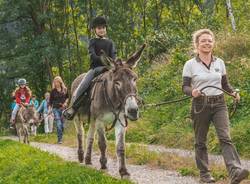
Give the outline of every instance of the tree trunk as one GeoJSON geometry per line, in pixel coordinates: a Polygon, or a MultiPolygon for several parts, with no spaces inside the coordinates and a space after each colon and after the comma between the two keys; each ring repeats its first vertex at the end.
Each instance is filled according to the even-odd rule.
{"type": "Polygon", "coordinates": [[[70,0],[70,4],[72,17],[73,23],[73,28],[75,37],[75,41],[77,49],[76,52],[77,52],[77,56],[78,66],[81,67],[82,63],[81,64],[81,59],[80,54],[78,40],[78,35],[76,25],[77,27],[75,18],[74,13],[74,9],[72,0],[70,0]]]}
{"type": "Polygon", "coordinates": [[[45,55],[44,60],[46,66],[47,66],[48,73],[49,75],[49,79],[52,87],[53,79],[53,74],[51,65],[47,57],[45,55]]]}
{"type": "Polygon", "coordinates": [[[107,18],[109,14],[109,1],[106,1],[105,4],[105,17],[107,18]]]}
{"type": "Polygon", "coordinates": [[[92,2],[93,1],[90,0],[86,1],[86,4],[89,6],[85,6],[88,8],[87,15],[88,19],[87,23],[88,37],[90,40],[91,36],[91,28],[89,26],[91,23],[92,18],[93,20],[93,13],[92,2]]]}
{"type": "Polygon", "coordinates": [[[146,19],[146,8],[147,0],[143,0],[143,21],[144,33],[144,37],[146,37],[147,33],[146,19]]]}
{"type": "Polygon", "coordinates": [[[158,30],[159,29],[160,21],[159,12],[159,8],[158,1],[156,0],[155,3],[155,29],[158,30]]]}
{"type": "Polygon", "coordinates": [[[226,4],[229,18],[231,19],[231,23],[233,31],[236,32],[236,25],[233,13],[232,9],[231,2],[230,0],[226,0],[226,4]]]}

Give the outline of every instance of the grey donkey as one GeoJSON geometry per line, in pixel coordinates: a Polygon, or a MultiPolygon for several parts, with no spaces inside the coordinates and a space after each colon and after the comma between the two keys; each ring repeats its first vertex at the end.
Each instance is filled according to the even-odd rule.
{"type": "MultiPolygon", "coordinates": [[[[138,77],[132,68],[135,68],[146,45],[145,44],[137,51],[125,61],[118,59],[115,61],[108,57],[103,53],[101,57],[103,62],[109,65],[109,70],[95,78],[92,84],[92,86],[89,92],[90,100],[90,104],[86,100],[82,102],[82,107],[85,106],[85,108],[80,108],[74,119],[74,123],[77,131],[78,151],[78,156],[79,162],[83,162],[85,159],[85,164],[91,164],[91,159],[92,147],[94,140],[96,129],[98,136],[98,144],[101,154],[100,159],[101,169],[107,169],[107,163],[106,150],[107,146],[105,132],[105,128],[109,127],[109,129],[115,128],[116,150],[119,166],[119,173],[122,178],[128,178],[130,175],[126,168],[125,153],[125,136],[127,124],[128,124],[127,119],[134,121],[139,118],[139,113],[136,82],[138,77]],[[89,128],[87,138],[86,154],[84,156],[83,146],[84,148],[84,132],[83,125],[87,124],[83,121],[83,117],[90,114],[89,128]]],[[[75,95],[74,93],[80,83],[86,74],[82,74],[73,81],[71,88],[71,94],[75,95]]]]}

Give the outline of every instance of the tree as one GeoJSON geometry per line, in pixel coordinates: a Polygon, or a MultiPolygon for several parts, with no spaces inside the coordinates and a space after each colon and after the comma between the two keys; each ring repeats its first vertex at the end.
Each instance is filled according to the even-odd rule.
{"type": "Polygon", "coordinates": [[[226,0],[226,4],[228,16],[231,20],[231,22],[232,28],[235,33],[236,30],[236,25],[233,13],[232,9],[231,2],[230,0],[226,0]]]}

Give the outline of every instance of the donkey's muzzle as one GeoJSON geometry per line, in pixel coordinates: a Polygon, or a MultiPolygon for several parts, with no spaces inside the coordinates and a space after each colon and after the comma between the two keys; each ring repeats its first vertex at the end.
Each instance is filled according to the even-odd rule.
{"type": "Polygon", "coordinates": [[[131,121],[136,121],[139,117],[139,112],[138,108],[129,108],[127,112],[128,113],[127,116],[131,121]]]}

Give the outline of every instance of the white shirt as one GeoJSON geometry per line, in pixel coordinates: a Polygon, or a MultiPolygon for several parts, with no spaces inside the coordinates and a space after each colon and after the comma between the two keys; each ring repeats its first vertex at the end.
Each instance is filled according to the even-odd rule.
{"type": "MultiPolygon", "coordinates": [[[[219,88],[222,88],[221,80],[223,75],[226,75],[226,70],[225,65],[223,60],[219,58],[215,58],[211,61],[210,68],[207,68],[199,58],[192,58],[185,63],[182,76],[191,78],[191,85],[192,89],[197,89],[201,90],[203,88],[207,86],[215,86],[219,88]]],[[[223,92],[217,89],[213,88],[206,88],[206,89],[201,92],[203,92],[208,96],[219,95],[223,93],[223,92]]]]}

